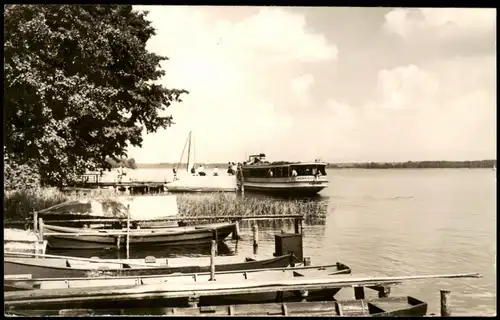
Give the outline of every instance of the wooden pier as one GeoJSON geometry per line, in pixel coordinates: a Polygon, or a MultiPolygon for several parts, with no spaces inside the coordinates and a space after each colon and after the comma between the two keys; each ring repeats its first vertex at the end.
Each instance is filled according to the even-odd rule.
{"type": "Polygon", "coordinates": [[[150,181],[104,181],[100,180],[100,174],[87,174],[80,176],[80,180],[71,186],[65,186],[62,191],[69,192],[80,192],[84,193],[94,189],[105,188],[112,188],[115,190],[122,192],[128,192],[132,194],[161,193],[166,191],[165,186],[166,182],[150,181]]]}

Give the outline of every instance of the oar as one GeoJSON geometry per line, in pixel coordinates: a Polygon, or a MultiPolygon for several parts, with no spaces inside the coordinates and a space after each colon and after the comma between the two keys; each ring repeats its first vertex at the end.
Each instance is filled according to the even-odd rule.
{"type": "Polygon", "coordinates": [[[5,253],[4,251],[4,258],[5,260],[5,255],[12,254],[12,255],[23,256],[28,256],[32,257],[33,256],[37,257],[54,258],[72,260],[90,262],[106,263],[119,264],[121,265],[126,264],[136,266],[151,268],[157,267],[159,266],[153,265],[143,264],[139,263],[131,262],[108,260],[97,259],[87,258],[72,257],[68,256],[64,256],[45,254],[21,253],[23,252],[10,252],[6,251],[5,253]]]}

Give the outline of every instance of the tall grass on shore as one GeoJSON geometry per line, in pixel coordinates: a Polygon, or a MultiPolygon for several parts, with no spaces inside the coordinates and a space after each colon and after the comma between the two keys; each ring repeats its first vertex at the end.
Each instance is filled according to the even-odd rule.
{"type": "MultiPolygon", "coordinates": [[[[265,197],[242,196],[237,194],[219,193],[213,194],[185,194],[178,196],[177,200],[179,208],[179,215],[187,217],[220,216],[242,216],[265,215],[294,215],[299,214],[305,216],[305,224],[324,224],[327,211],[327,201],[284,200],[265,197]]],[[[279,227],[283,225],[283,220],[270,220],[268,221],[259,221],[259,226],[268,227],[279,227]]],[[[289,224],[293,223],[290,219],[284,224],[289,224]]],[[[248,225],[245,222],[243,226],[248,225]]]]}
{"type": "Polygon", "coordinates": [[[27,220],[31,221],[33,212],[41,210],[66,201],[80,199],[80,198],[109,196],[112,193],[108,190],[100,189],[92,190],[88,195],[74,194],[67,194],[62,192],[55,188],[40,188],[38,189],[6,191],[4,193],[4,220],[27,220]]]}
{"type": "MultiPolygon", "coordinates": [[[[300,214],[304,216],[306,224],[324,224],[327,210],[327,202],[321,201],[281,200],[264,197],[241,196],[236,194],[218,193],[210,194],[183,194],[177,195],[177,202],[180,216],[188,217],[233,216],[268,215],[287,215],[300,214]]],[[[69,200],[75,200],[83,198],[107,198],[117,195],[111,190],[94,190],[85,195],[79,194],[66,194],[52,188],[43,188],[29,191],[9,191],[4,193],[4,221],[21,220],[31,222],[32,213],[69,200]]],[[[283,225],[282,220],[271,220],[269,221],[260,221],[258,226],[267,227],[279,227],[283,225]]],[[[284,224],[291,224],[294,222],[289,220],[284,224]]],[[[243,227],[248,224],[244,222],[243,227]]]]}

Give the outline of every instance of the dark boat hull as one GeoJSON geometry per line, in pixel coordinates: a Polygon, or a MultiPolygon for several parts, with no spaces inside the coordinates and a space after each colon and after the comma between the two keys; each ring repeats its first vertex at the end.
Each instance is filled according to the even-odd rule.
{"type": "Polygon", "coordinates": [[[393,297],[368,300],[340,301],[297,302],[254,304],[241,304],[214,306],[207,306],[180,308],[178,307],[155,308],[147,309],[143,308],[113,309],[84,309],[54,310],[21,310],[11,312],[14,314],[25,316],[60,315],[74,316],[95,315],[169,315],[192,316],[225,316],[229,315],[242,316],[357,316],[385,317],[390,316],[421,317],[426,315],[428,306],[425,302],[419,300],[412,297],[393,297]],[[377,305],[385,304],[386,310],[380,309],[377,305]],[[345,308],[344,305],[350,305],[350,308],[345,308]]]}
{"type": "MultiPolygon", "coordinates": [[[[77,269],[69,267],[61,267],[49,266],[31,263],[25,263],[6,257],[4,259],[4,275],[31,274],[33,278],[74,278],[85,277],[108,276],[131,276],[154,275],[166,275],[176,273],[201,273],[210,271],[210,265],[198,266],[177,266],[175,267],[163,266],[151,268],[122,268],[113,270],[111,269],[77,269]]],[[[248,261],[237,263],[220,264],[215,266],[216,272],[227,271],[233,271],[270,268],[277,268],[286,267],[296,260],[292,255],[285,255],[269,259],[248,261]]]]}
{"type": "MultiPolygon", "coordinates": [[[[158,246],[166,246],[193,245],[210,243],[213,238],[213,229],[206,227],[194,228],[189,230],[176,232],[163,232],[144,234],[145,230],[141,230],[141,234],[137,234],[136,230],[132,230],[129,244],[131,248],[136,248],[158,246]]],[[[117,236],[104,234],[102,235],[76,235],[80,232],[95,232],[94,230],[76,229],[75,232],[66,232],[67,234],[45,236],[49,247],[53,249],[95,249],[116,248],[118,240],[117,236]]],[[[235,229],[235,224],[224,224],[215,228],[217,233],[217,237],[218,241],[224,241],[235,229]]],[[[61,233],[61,227],[53,226],[45,226],[46,232],[56,232],[61,233]]],[[[126,247],[126,236],[120,236],[120,245],[126,247]]],[[[150,231],[154,229],[146,229],[150,231]]],[[[64,228],[69,230],[71,228],[64,228]]]]}

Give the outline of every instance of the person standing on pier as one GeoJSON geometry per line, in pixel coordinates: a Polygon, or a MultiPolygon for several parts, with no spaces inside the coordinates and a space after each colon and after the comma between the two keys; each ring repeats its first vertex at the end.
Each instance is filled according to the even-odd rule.
{"type": "Polygon", "coordinates": [[[201,176],[206,176],[206,173],[203,171],[205,171],[203,165],[200,165],[198,169],[198,175],[201,176]]]}

